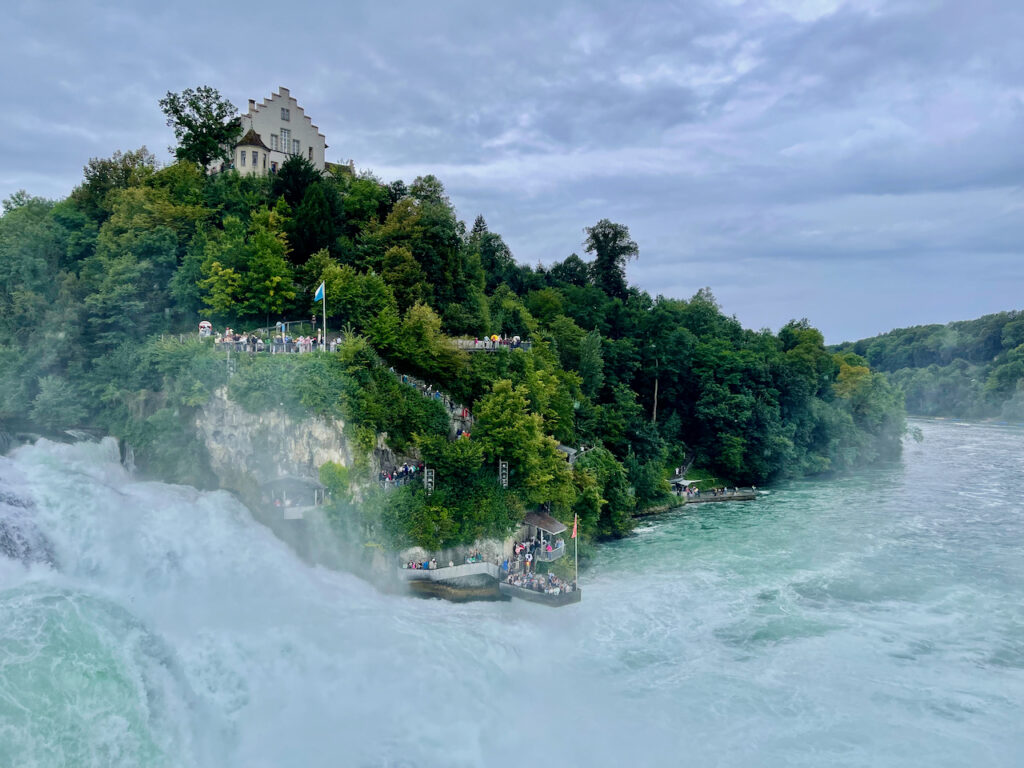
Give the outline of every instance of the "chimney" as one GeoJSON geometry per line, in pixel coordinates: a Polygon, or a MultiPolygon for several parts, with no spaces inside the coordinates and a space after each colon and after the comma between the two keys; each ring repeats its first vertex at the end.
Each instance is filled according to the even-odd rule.
{"type": "Polygon", "coordinates": [[[251,114],[255,111],[255,105],[256,107],[255,100],[253,99],[249,99],[248,102],[248,113],[251,114]]]}

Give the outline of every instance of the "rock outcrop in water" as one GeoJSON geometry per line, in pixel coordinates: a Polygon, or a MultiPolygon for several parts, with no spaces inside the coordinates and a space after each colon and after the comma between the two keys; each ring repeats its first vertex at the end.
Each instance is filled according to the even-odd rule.
{"type": "Polygon", "coordinates": [[[55,566],[56,561],[52,544],[40,530],[32,517],[33,505],[31,501],[23,499],[5,489],[0,489],[0,555],[19,561],[27,565],[34,563],[42,563],[55,566]]]}

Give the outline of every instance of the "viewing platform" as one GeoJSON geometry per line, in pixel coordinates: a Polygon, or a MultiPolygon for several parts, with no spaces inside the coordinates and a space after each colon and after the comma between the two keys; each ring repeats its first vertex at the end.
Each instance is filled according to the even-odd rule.
{"type": "Polygon", "coordinates": [[[445,566],[434,568],[399,568],[399,578],[408,581],[427,581],[442,582],[456,580],[474,576],[486,575],[496,580],[500,579],[499,567],[493,563],[483,561],[450,566],[445,566]]]}
{"type": "Polygon", "coordinates": [[[532,346],[532,342],[519,340],[517,336],[511,340],[473,339],[453,339],[455,346],[459,349],[470,352],[495,352],[503,350],[511,350],[518,349],[529,350],[532,346]]]}
{"type": "Polygon", "coordinates": [[[669,480],[674,494],[679,497],[681,503],[697,503],[756,500],[758,493],[756,487],[740,488],[731,488],[700,490],[695,491],[686,489],[695,489],[695,482],[687,480],[684,476],[675,476],[669,480]]]}
{"type": "MultiPolygon", "coordinates": [[[[580,602],[583,594],[573,583],[563,581],[551,574],[538,574],[524,568],[522,561],[513,562],[508,559],[502,566],[483,560],[456,565],[439,566],[434,559],[418,562],[409,562],[398,569],[398,578],[414,587],[414,591],[427,596],[442,597],[458,601],[468,599],[507,599],[514,598],[556,607],[580,602]]],[[[556,559],[564,554],[564,544],[557,553],[545,553],[556,559]]]]}
{"type": "Polygon", "coordinates": [[[261,487],[264,503],[281,511],[285,520],[301,520],[309,512],[325,503],[327,488],[316,479],[310,477],[286,476],[266,481],[261,487]]]}
{"type": "Polygon", "coordinates": [[[498,588],[500,593],[511,598],[521,599],[540,604],[552,606],[561,606],[582,602],[582,591],[578,589],[566,592],[555,593],[530,589],[503,582],[499,582],[498,588]]]}

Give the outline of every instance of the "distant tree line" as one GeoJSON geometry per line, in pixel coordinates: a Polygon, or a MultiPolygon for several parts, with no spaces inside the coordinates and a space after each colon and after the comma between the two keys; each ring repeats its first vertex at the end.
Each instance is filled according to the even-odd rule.
{"type": "Polygon", "coordinates": [[[1024,312],[1011,311],[989,315],[973,320],[899,329],[871,338],[840,345],[835,349],[852,351],[866,358],[872,367],[886,372],[891,382],[905,394],[907,412],[917,415],[974,418],[998,418],[1024,422],[1024,312]]]}

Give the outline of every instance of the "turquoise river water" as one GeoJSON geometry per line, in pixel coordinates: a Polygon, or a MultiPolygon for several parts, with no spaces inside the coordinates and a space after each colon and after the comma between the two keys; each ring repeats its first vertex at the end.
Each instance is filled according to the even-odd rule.
{"type": "Polygon", "coordinates": [[[598,549],[597,561],[583,576],[584,602],[558,610],[520,602],[456,604],[381,594],[353,576],[306,565],[228,495],[129,479],[121,468],[113,442],[68,446],[42,442],[0,458],[0,544],[19,557],[0,556],[0,766],[169,766],[234,767],[579,765],[584,766],[1024,766],[1024,430],[923,421],[924,443],[908,443],[901,464],[837,479],[796,482],[776,488],[754,503],[703,504],[643,521],[634,537],[598,549]]]}

